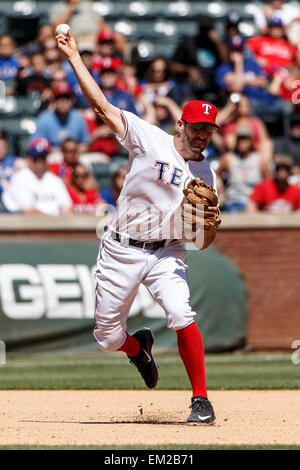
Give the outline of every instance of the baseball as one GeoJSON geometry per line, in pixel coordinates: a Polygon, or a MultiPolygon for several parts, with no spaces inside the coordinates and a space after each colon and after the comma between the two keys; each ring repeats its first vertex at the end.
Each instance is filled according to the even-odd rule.
{"type": "Polygon", "coordinates": [[[66,36],[69,30],[70,30],[70,26],[67,24],[61,24],[57,26],[56,31],[56,35],[63,34],[66,36]]]}

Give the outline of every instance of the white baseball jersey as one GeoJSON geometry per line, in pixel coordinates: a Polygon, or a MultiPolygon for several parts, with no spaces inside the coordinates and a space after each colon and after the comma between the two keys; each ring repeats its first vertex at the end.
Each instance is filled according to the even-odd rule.
{"type": "Polygon", "coordinates": [[[119,141],[129,152],[129,165],[123,188],[119,197],[115,216],[110,227],[117,232],[127,234],[132,238],[145,241],[152,241],[166,239],[181,239],[181,206],[184,198],[183,189],[192,178],[201,178],[209,185],[216,187],[216,176],[206,159],[199,161],[185,161],[175,148],[174,143],[174,137],[166,133],[156,126],[145,121],[130,112],[122,111],[126,124],[125,135],[119,141]]]}
{"type": "Polygon", "coordinates": [[[2,199],[4,204],[8,211],[13,212],[20,212],[30,208],[34,208],[45,214],[52,215],[59,215],[62,208],[72,208],[72,202],[65,186],[61,179],[51,173],[46,171],[42,178],[38,179],[35,175],[28,167],[16,173],[11,180],[9,187],[3,192],[2,199]]]}
{"type": "Polygon", "coordinates": [[[128,315],[139,285],[143,283],[154,298],[164,310],[167,318],[167,326],[175,330],[184,328],[193,322],[197,313],[191,309],[189,300],[190,294],[187,281],[185,258],[185,250],[181,240],[181,206],[184,198],[183,188],[191,178],[202,178],[208,184],[216,187],[216,178],[207,161],[187,161],[175,150],[173,137],[129,112],[123,112],[126,125],[125,135],[119,140],[129,151],[129,170],[118,203],[114,218],[108,229],[104,234],[101,241],[95,276],[97,282],[94,337],[102,351],[114,351],[120,348],[126,339],[126,324],[128,315]],[[164,246],[153,251],[128,245],[128,237],[145,241],[167,240],[164,246]],[[111,238],[111,229],[121,234],[120,242],[111,238]]]}

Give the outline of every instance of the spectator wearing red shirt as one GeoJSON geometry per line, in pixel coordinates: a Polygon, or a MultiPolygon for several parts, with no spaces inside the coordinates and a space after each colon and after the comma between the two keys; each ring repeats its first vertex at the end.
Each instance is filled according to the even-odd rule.
{"type": "Polygon", "coordinates": [[[89,148],[89,152],[94,153],[100,153],[103,161],[109,160],[109,157],[116,155],[118,151],[118,144],[114,134],[111,130],[94,111],[90,108],[83,111],[82,114],[85,120],[88,130],[91,142],[89,148]]]}
{"type": "Polygon", "coordinates": [[[247,209],[248,212],[266,211],[274,213],[285,213],[300,209],[300,189],[298,186],[289,184],[288,179],[291,174],[291,170],[293,165],[293,161],[289,156],[277,154],[274,158],[275,167],[273,179],[266,179],[256,186],[251,194],[247,209]]]}
{"type": "Polygon", "coordinates": [[[104,69],[113,68],[111,69],[116,69],[120,68],[123,63],[122,59],[116,56],[115,38],[115,34],[112,30],[107,28],[102,30],[99,34],[97,40],[97,46],[96,55],[94,59],[92,64],[91,69],[93,73],[100,73],[104,69]]]}
{"type": "Polygon", "coordinates": [[[268,91],[275,96],[279,96],[285,101],[291,102],[294,106],[295,111],[300,109],[300,69],[295,67],[291,67],[285,68],[283,67],[273,75],[272,79],[269,86],[268,91]]]}
{"type": "Polygon", "coordinates": [[[70,184],[72,177],[73,168],[78,162],[79,154],[79,150],[78,143],[75,139],[71,138],[67,138],[62,142],[61,149],[63,159],[62,163],[49,163],[48,167],[50,171],[61,178],[66,185],[70,184]]]}
{"type": "Polygon", "coordinates": [[[242,126],[250,127],[253,147],[256,152],[258,150],[262,156],[264,156],[266,160],[270,160],[273,153],[273,145],[266,127],[263,121],[258,117],[252,115],[252,110],[251,103],[247,96],[239,94],[237,103],[233,103],[231,99],[229,99],[226,105],[229,113],[232,109],[228,121],[223,124],[220,131],[227,149],[230,151],[235,148],[237,140],[237,130],[242,126]]]}
{"type": "Polygon", "coordinates": [[[70,183],[67,187],[70,196],[72,200],[73,204],[74,213],[79,214],[88,214],[92,215],[95,214],[97,208],[103,201],[99,198],[98,191],[95,189],[90,188],[88,182],[91,176],[85,167],[82,164],[78,163],[73,167],[72,178],[70,183]]]}
{"type": "Polygon", "coordinates": [[[259,35],[248,40],[246,46],[252,51],[258,62],[263,68],[267,74],[271,76],[278,70],[278,71],[283,67],[288,67],[293,65],[300,66],[300,57],[296,47],[286,39],[283,24],[281,19],[277,17],[273,17],[268,21],[269,30],[269,34],[265,36],[259,35]]]}

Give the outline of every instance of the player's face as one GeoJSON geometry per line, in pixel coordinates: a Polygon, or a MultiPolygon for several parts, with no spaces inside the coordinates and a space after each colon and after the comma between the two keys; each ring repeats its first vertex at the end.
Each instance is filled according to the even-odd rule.
{"type": "Polygon", "coordinates": [[[196,124],[189,123],[185,123],[182,137],[184,145],[186,145],[191,152],[196,153],[202,153],[209,144],[216,127],[212,125],[204,123],[194,123],[196,124]]]}

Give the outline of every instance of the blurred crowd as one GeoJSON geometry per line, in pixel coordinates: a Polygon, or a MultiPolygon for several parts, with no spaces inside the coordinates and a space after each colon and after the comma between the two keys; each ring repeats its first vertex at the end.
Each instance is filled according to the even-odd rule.
{"type": "Polygon", "coordinates": [[[59,23],[69,23],[83,61],[108,100],[117,107],[132,112],[173,135],[184,104],[191,99],[202,99],[213,102],[219,109],[218,122],[220,126],[205,153],[216,173],[222,211],[233,212],[257,211],[286,212],[300,209],[300,6],[281,0],[268,0],[254,18],[258,33],[252,37],[244,37],[240,29],[240,16],[233,10],[226,16],[222,35],[216,28],[212,17],[202,15],[198,19],[198,33],[194,36],[181,37],[170,59],[159,55],[149,62],[141,61],[126,37],[110,28],[92,8],[90,1],[68,0],[53,3],[48,22],[40,27],[34,41],[26,44],[17,44],[11,35],[0,36],[0,81],[5,84],[6,97],[39,97],[39,107],[35,122],[36,128],[23,154],[11,155],[9,134],[0,126],[0,178],[1,212],[57,215],[69,213],[93,214],[115,205],[126,176],[127,154],[108,127],[89,106],[80,88],[74,72],[57,48],[54,32],[59,23]]]}

